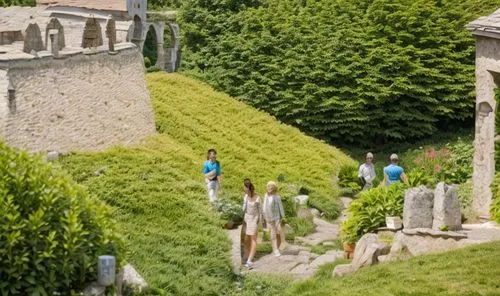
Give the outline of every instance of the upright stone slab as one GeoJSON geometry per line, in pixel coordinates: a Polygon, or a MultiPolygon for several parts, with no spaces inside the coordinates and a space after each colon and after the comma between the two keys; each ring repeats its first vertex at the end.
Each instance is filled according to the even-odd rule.
{"type": "Polygon", "coordinates": [[[405,191],[405,196],[403,218],[403,222],[404,228],[408,229],[415,228],[431,228],[433,223],[433,215],[434,195],[433,191],[424,186],[420,186],[418,187],[409,189],[405,191]]]}
{"type": "Polygon", "coordinates": [[[116,25],[115,20],[110,18],[107,23],[106,28],[106,36],[108,39],[108,49],[110,52],[114,52],[115,51],[116,35],[116,25]]]}
{"type": "Polygon", "coordinates": [[[441,230],[441,228],[446,226],[447,230],[458,230],[462,229],[461,224],[461,220],[460,205],[456,189],[454,186],[447,186],[444,182],[440,182],[437,186],[434,192],[433,222],[432,228],[436,230],[441,230]]]}
{"type": "Polygon", "coordinates": [[[102,31],[101,28],[100,24],[98,20],[94,18],[89,18],[86,22],[83,34],[82,43],[82,47],[85,48],[96,48],[103,45],[102,31]]]}
{"type": "Polygon", "coordinates": [[[23,48],[23,52],[27,53],[31,53],[33,51],[37,52],[40,51],[44,50],[44,45],[42,40],[41,33],[39,26],[35,23],[30,23],[32,24],[29,24],[25,32],[24,43],[23,48]]]}
{"type": "Polygon", "coordinates": [[[356,244],[356,246],[352,263],[352,267],[354,271],[356,271],[363,267],[372,265],[378,262],[376,258],[380,255],[379,252],[381,245],[378,240],[378,236],[373,233],[369,233],[362,236],[360,240],[356,244]]]}

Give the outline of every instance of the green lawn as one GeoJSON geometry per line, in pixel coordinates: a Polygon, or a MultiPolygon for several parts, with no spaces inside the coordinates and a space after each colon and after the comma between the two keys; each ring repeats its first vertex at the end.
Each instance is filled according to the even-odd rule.
{"type": "Polygon", "coordinates": [[[403,261],[387,264],[383,264],[363,269],[356,273],[343,278],[332,279],[331,274],[334,265],[330,265],[328,270],[322,270],[320,275],[310,280],[297,284],[286,291],[285,295],[312,295],[316,296],[327,295],[337,296],[370,295],[483,295],[500,295],[500,242],[494,242],[447,253],[415,257],[407,261],[403,261]]]}
{"type": "Polygon", "coordinates": [[[270,116],[254,109],[195,80],[176,74],[155,73],[147,76],[150,91],[156,115],[157,135],[151,137],[135,147],[116,147],[103,152],[90,154],[72,154],[61,159],[60,163],[78,182],[88,187],[89,191],[110,205],[128,243],[129,253],[126,257],[138,270],[159,294],[176,295],[227,295],[235,292],[230,265],[230,243],[221,227],[222,223],[210,210],[201,173],[201,168],[208,148],[214,147],[218,150],[223,172],[223,196],[241,200],[242,179],[250,176],[256,185],[258,193],[262,194],[266,182],[280,175],[285,179],[279,184],[285,197],[294,194],[303,186],[310,190],[312,200],[328,209],[335,208],[338,202],[338,190],[333,179],[341,165],[353,161],[335,148],[310,137],[305,136],[296,129],[280,123],[270,116]]]}

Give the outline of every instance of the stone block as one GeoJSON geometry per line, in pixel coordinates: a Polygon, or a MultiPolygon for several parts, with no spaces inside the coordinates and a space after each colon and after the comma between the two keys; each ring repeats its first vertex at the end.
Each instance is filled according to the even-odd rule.
{"type": "Polygon", "coordinates": [[[312,215],[314,216],[312,217],[319,218],[321,217],[321,214],[319,210],[314,208],[312,208],[313,209],[310,209],[312,215]]]}
{"type": "Polygon", "coordinates": [[[148,285],[142,276],[136,271],[132,265],[128,264],[123,268],[123,286],[128,287],[137,292],[141,292],[142,291],[148,287],[148,285]]]}
{"type": "Polygon", "coordinates": [[[352,266],[351,264],[342,264],[335,266],[335,267],[332,274],[333,277],[342,277],[355,271],[352,266]]]}
{"type": "Polygon", "coordinates": [[[105,296],[106,287],[104,286],[99,285],[97,282],[94,282],[92,283],[84,289],[83,294],[85,296],[105,296]]]}
{"type": "Polygon", "coordinates": [[[442,227],[445,227],[449,230],[462,230],[461,221],[460,205],[456,188],[453,186],[448,186],[443,182],[439,182],[434,192],[433,220],[432,228],[436,230],[441,230],[442,227]]]}
{"type": "Polygon", "coordinates": [[[307,205],[307,200],[308,202],[309,196],[307,195],[300,195],[293,198],[295,199],[295,203],[299,205],[307,205]]]}
{"type": "Polygon", "coordinates": [[[404,228],[408,229],[415,228],[432,228],[433,218],[434,194],[432,190],[429,189],[424,186],[420,186],[418,187],[409,189],[405,191],[405,195],[403,215],[403,222],[404,228]]]}

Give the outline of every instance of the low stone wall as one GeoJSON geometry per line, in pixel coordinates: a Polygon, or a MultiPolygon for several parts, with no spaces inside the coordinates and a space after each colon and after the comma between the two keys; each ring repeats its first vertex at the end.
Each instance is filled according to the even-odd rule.
{"type": "Polygon", "coordinates": [[[8,85],[13,91],[15,107],[11,104],[4,113],[5,106],[9,106],[9,98],[2,95],[0,131],[1,135],[9,145],[34,151],[53,151],[64,152],[78,150],[99,150],[118,144],[134,144],[155,131],[154,118],[148,90],[146,85],[142,55],[134,45],[119,49],[117,54],[111,55],[107,51],[78,53],[58,59],[51,57],[27,60],[10,61],[3,66],[2,84],[8,85]]]}

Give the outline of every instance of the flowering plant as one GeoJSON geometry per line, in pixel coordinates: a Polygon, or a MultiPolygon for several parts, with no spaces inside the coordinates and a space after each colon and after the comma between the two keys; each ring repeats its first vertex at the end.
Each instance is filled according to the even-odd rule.
{"type": "Polygon", "coordinates": [[[470,141],[460,140],[453,145],[447,144],[445,147],[438,150],[434,147],[430,147],[425,149],[421,148],[417,156],[413,161],[414,166],[412,172],[417,171],[437,181],[443,181],[452,184],[462,184],[472,177],[472,167],[473,145],[470,141]]]}

